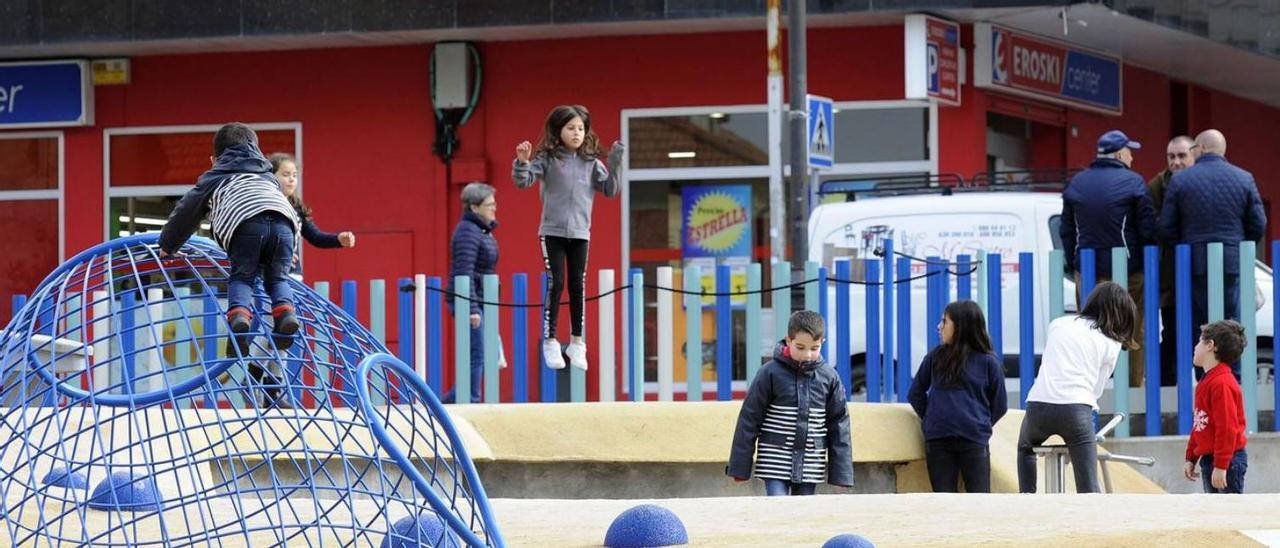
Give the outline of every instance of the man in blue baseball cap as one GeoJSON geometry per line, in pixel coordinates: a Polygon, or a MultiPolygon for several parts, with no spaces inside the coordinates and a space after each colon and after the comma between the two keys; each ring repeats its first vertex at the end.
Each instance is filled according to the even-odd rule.
{"type": "MultiPolygon", "coordinates": [[[[1074,177],[1064,191],[1060,231],[1068,271],[1074,274],[1077,285],[1077,305],[1082,308],[1088,295],[1081,294],[1079,285],[1081,265],[1078,249],[1094,249],[1096,281],[1110,280],[1112,275],[1111,249],[1119,246],[1127,251],[1128,289],[1138,308],[1139,331],[1134,336],[1142,342],[1143,301],[1142,246],[1156,243],[1158,227],[1154,202],[1144,179],[1130,168],[1134,151],[1142,146],[1117,129],[1103,134],[1097,141],[1097,156],[1088,168],[1074,177]]],[[[1144,375],[1144,356],[1141,348],[1130,352],[1129,383],[1131,387],[1142,386],[1144,375]]]]}

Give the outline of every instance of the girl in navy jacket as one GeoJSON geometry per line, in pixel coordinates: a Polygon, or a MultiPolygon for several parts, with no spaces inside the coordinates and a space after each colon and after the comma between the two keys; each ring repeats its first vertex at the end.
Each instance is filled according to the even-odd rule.
{"type": "Polygon", "coordinates": [[[962,300],[947,305],[938,328],[943,343],[927,354],[920,366],[908,395],[909,401],[921,419],[926,445],[926,464],[934,492],[958,492],[958,480],[963,477],[966,492],[990,493],[989,441],[993,426],[1008,411],[1003,369],[994,353],[981,308],[974,301],[962,300]]]}

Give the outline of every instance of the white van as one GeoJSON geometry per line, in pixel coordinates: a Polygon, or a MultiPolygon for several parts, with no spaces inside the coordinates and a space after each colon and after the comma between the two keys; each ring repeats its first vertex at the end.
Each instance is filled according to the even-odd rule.
{"type": "MultiPolygon", "coordinates": [[[[884,239],[892,238],[894,251],[921,258],[936,256],[952,261],[964,253],[976,261],[978,250],[1001,254],[1002,274],[1003,351],[1008,379],[1018,377],[1019,337],[1019,300],[1018,253],[1035,253],[1034,278],[1035,353],[1038,361],[1043,348],[1049,306],[1048,269],[1049,250],[1062,248],[1058,232],[1062,202],[1060,193],[1046,192],[982,191],[947,195],[937,192],[824,204],[816,208],[809,219],[809,260],[825,264],[834,277],[834,260],[876,258],[873,253],[884,239]]],[[[854,393],[865,389],[865,285],[830,284],[828,294],[832,331],[849,328],[854,393]],[[851,322],[843,322],[835,315],[835,291],[847,287],[851,293],[851,322]]],[[[1257,345],[1260,376],[1272,370],[1272,272],[1260,261],[1256,269],[1257,295],[1257,345]]],[[[926,318],[926,280],[911,282],[911,367],[914,372],[926,352],[926,332],[935,328],[939,318],[926,318]]],[[[1064,288],[1064,304],[1067,311],[1076,310],[1074,283],[1067,279],[1064,288]]],[[[925,264],[913,261],[913,277],[924,273],[925,264]]],[[[955,300],[957,278],[951,275],[950,297],[955,300]]],[[[1130,267],[1141,264],[1141,257],[1130,258],[1130,267]]],[[[826,346],[834,359],[834,340],[826,346]]],[[[976,271],[971,278],[976,299],[976,271]]],[[[896,358],[898,335],[894,334],[894,350],[896,358]]]]}

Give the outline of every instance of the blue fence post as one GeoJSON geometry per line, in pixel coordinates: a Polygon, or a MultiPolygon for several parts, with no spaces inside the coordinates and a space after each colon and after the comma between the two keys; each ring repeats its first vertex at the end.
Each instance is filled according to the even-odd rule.
{"type": "Polygon", "coordinates": [[[717,397],[718,401],[727,401],[732,399],[732,359],[733,341],[731,297],[727,294],[731,291],[731,269],[729,265],[721,264],[716,267],[716,317],[717,333],[721,334],[716,339],[716,353],[717,397]]]}
{"type": "Polygon", "coordinates": [[[441,277],[428,277],[427,282],[428,291],[426,296],[427,304],[426,322],[427,326],[427,367],[430,387],[435,394],[442,395],[443,383],[443,327],[442,310],[443,306],[442,281],[441,277]]]}
{"type": "Polygon", "coordinates": [[[880,320],[879,299],[880,293],[875,290],[875,284],[879,282],[879,261],[868,259],[865,263],[867,288],[865,292],[866,306],[866,350],[865,365],[866,391],[868,402],[881,402],[881,385],[880,320]]]}
{"type": "Polygon", "coordinates": [[[1175,249],[1175,274],[1176,320],[1178,417],[1178,435],[1186,435],[1190,433],[1192,417],[1192,369],[1191,358],[1192,350],[1191,287],[1190,270],[1191,266],[1190,255],[1190,248],[1188,244],[1178,244],[1175,249]]]}
{"type": "Polygon", "coordinates": [[[895,386],[893,365],[896,357],[894,350],[895,305],[894,290],[895,292],[894,248],[892,239],[886,239],[884,243],[883,272],[883,325],[884,335],[882,345],[882,371],[884,375],[883,392],[884,401],[889,402],[893,401],[893,394],[895,386]]]}
{"type": "Polygon", "coordinates": [[[897,314],[898,323],[897,330],[898,342],[897,346],[896,389],[897,401],[904,402],[910,387],[912,362],[911,357],[911,280],[911,268],[910,259],[904,258],[897,258],[897,279],[903,282],[903,287],[898,288],[897,314]]]}
{"type": "Polygon", "coordinates": [[[791,291],[789,286],[792,282],[791,264],[785,260],[774,265],[771,281],[772,288],[770,292],[774,323],[774,334],[773,341],[779,341],[786,337],[787,326],[791,312],[791,291]]]}
{"type": "Polygon", "coordinates": [[[1247,343],[1240,358],[1240,366],[1244,408],[1247,431],[1254,432],[1258,431],[1257,354],[1256,300],[1256,283],[1255,266],[1257,250],[1255,241],[1244,241],[1239,243],[1239,299],[1240,321],[1245,329],[1247,343]]]}
{"type": "Polygon", "coordinates": [[[948,259],[944,257],[938,257],[938,282],[939,318],[944,309],[951,301],[951,271],[950,269],[952,265],[948,264],[948,259]]]}
{"type": "Polygon", "coordinates": [[[122,393],[133,395],[136,391],[135,381],[136,377],[136,352],[135,335],[137,294],[135,290],[125,290],[121,295],[121,309],[122,313],[117,316],[120,321],[119,331],[121,344],[120,353],[122,360],[122,393]]]}
{"type": "Polygon", "coordinates": [[[987,253],[985,265],[987,276],[988,323],[994,351],[1001,365],[1003,366],[1004,353],[1003,348],[1003,319],[1002,296],[1002,274],[1001,255],[997,253],[987,253]]]}
{"type": "MultiPolygon", "coordinates": [[[[203,351],[201,358],[207,362],[216,360],[218,355],[219,326],[221,322],[218,300],[214,296],[207,294],[202,300],[203,308],[201,315],[201,347],[203,351]]],[[[221,384],[215,377],[206,386],[205,406],[214,409],[218,407],[219,395],[222,391],[221,384]]],[[[293,401],[299,404],[303,403],[301,386],[294,386],[293,401]]],[[[301,365],[300,361],[294,361],[292,367],[296,367],[295,374],[300,374],[301,365]]],[[[104,335],[95,334],[99,339],[104,335]]],[[[101,389],[106,387],[95,387],[95,389],[101,389]]],[[[109,307],[114,303],[108,303],[109,307]]]]}
{"type": "MultiPolygon", "coordinates": [[[[762,267],[760,263],[750,263],[747,268],[747,289],[749,293],[746,298],[745,336],[746,344],[745,352],[746,360],[746,382],[749,387],[762,364],[760,323],[761,305],[762,267]]],[[[849,386],[847,380],[845,386],[849,386]]]]}
{"type": "MultiPolygon", "coordinates": [[[[1273,336],[1272,341],[1273,349],[1272,360],[1273,407],[1276,411],[1280,411],[1280,364],[1277,364],[1277,356],[1280,356],[1280,337],[1276,337],[1274,331],[1280,324],[1280,300],[1280,283],[1273,276],[1271,301],[1273,312],[1273,336]]],[[[1271,242],[1271,264],[1273,275],[1280,271],[1280,240],[1271,242]]],[[[1280,432],[1280,418],[1273,419],[1273,431],[1280,432]]]]}
{"type": "Polygon", "coordinates": [[[528,275],[524,273],[513,274],[513,299],[515,306],[512,316],[512,358],[511,363],[513,378],[513,400],[517,403],[526,403],[528,399],[528,378],[529,374],[528,365],[528,309],[522,305],[528,304],[528,275]]]}
{"type": "Polygon", "coordinates": [[[686,370],[686,401],[701,401],[703,393],[702,386],[703,357],[702,346],[703,341],[702,330],[702,319],[703,315],[702,298],[697,292],[701,290],[701,267],[690,265],[683,270],[683,289],[691,293],[687,293],[683,296],[686,319],[686,339],[685,348],[686,370]]]}
{"type": "Polygon", "coordinates": [[[1150,245],[1144,247],[1143,274],[1145,280],[1153,280],[1157,283],[1145,283],[1144,288],[1144,314],[1146,323],[1143,343],[1145,350],[1145,431],[1147,436],[1161,435],[1161,365],[1160,332],[1160,285],[1158,281],[1161,277],[1159,259],[1161,250],[1156,246],[1150,245]]]}
{"type": "MultiPolygon", "coordinates": [[[[499,335],[499,310],[497,302],[501,302],[499,278],[496,274],[486,274],[482,280],[484,295],[486,303],[482,305],[483,318],[482,330],[483,352],[483,402],[488,403],[500,403],[499,358],[502,351],[499,335]]],[[[584,401],[585,383],[582,387],[574,387],[583,391],[575,393],[580,399],[574,401],[584,401]]]]}
{"type": "Polygon", "coordinates": [[[1076,311],[1082,310],[1096,284],[1096,261],[1094,249],[1081,249],[1079,252],[1079,263],[1076,267],[1080,273],[1080,280],[1077,291],[1078,295],[1076,311]]]}
{"type": "Polygon", "coordinates": [[[971,256],[967,254],[959,254],[957,257],[957,289],[956,300],[971,300],[971,287],[972,263],[971,256]]]}
{"type": "Polygon", "coordinates": [[[1021,252],[1019,258],[1019,407],[1025,410],[1027,395],[1034,381],[1034,361],[1035,355],[1034,334],[1035,330],[1034,307],[1034,254],[1029,252],[1021,252]]]}
{"type": "MultiPolygon", "coordinates": [[[[547,403],[554,403],[558,401],[557,388],[557,371],[549,367],[542,349],[545,342],[540,339],[534,346],[541,366],[538,368],[540,385],[540,402],[547,403]]],[[[543,272],[541,276],[541,289],[539,295],[541,296],[543,317],[541,321],[545,322],[545,318],[547,307],[554,306],[559,306],[559,296],[548,296],[550,280],[548,274],[543,272]]]]}
{"type": "Polygon", "coordinates": [[[632,318],[631,327],[634,343],[630,348],[632,356],[632,372],[634,389],[632,395],[633,401],[644,402],[645,381],[644,372],[644,307],[643,303],[644,287],[644,280],[642,270],[633,267],[631,274],[632,318]]]}
{"type": "MultiPolygon", "coordinates": [[[[1133,354],[1127,351],[1122,351],[1119,356],[1117,366],[1113,374],[1113,391],[1115,411],[1131,417],[1130,404],[1130,359],[1133,354]]],[[[1111,257],[1111,280],[1115,283],[1128,290],[1128,278],[1127,251],[1126,247],[1114,247],[1110,249],[1111,257]]],[[[1114,431],[1114,437],[1123,438],[1130,436],[1130,421],[1126,420],[1117,425],[1114,431]]]]}
{"type": "Polygon", "coordinates": [[[926,279],[926,312],[924,320],[926,343],[925,353],[929,352],[940,343],[940,337],[935,326],[940,322],[944,310],[940,293],[941,274],[942,270],[939,264],[940,259],[936,256],[927,256],[925,265],[926,279]]]}
{"type": "Polygon", "coordinates": [[[11,318],[17,316],[25,305],[28,299],[27,295],[16,294],[11,297],[11,318]]]}
{"type": "MultiPolygon", "coordinates": [[[[414,332],[413,328],[414,314],[414,287],[412,278],[398,278],[397,289],[397,320],[398,356],[401,361],[407,364],[414,364],[414,332]]],[[[388,387],[388,396],[392,398],[392,403],[401,403],[400,398],[401,391],[388,387]]],[[[299,401],[296,395],[294,401],[299,401]]]]}
{"type": "Polygon", "coordinates": [[[468,298],[472,293],[471,288],[472,280],[469,275],[454,276],[454,305],[453,309],[454,327],[454,346],[455,354],[454,367],[455,371],[454,392],[454,404],[471,404],[471,338],[470,333],[471,329],[469,317],[470,305],[468,298]]]}
{"type": "MultiPolygon", "coordinates": [[[[831,323],[829,315],[828,289],[829,283],[829,274],[828,269],[824,266],[818,267],[817,276],[818,280],[817,284],[818,288],[818,311],[823,320],[825,325],[830,329],[831,323]]],[[[824,346],[824,353],[829,347],[824,346]]]]}
{"type": "MultiPolygon", "coordinates": [[[[836,316],[839,324],[837,330],[834,334],[835,338],[836,368],[843,385],[846,389],[846,397],[850,397],[852,393],[852,386],[850,351],[850,331],[852,324],[850,295],[851,261],[847,259],[840,259],[835,261],[836,276],[836,316]]],[[[748,337],[748,344],[753,344],[752,340],[748,337]]]]}

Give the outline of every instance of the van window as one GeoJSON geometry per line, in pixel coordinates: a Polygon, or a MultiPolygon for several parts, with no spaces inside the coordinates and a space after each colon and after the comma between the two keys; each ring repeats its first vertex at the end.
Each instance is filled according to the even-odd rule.
{"type": "Polygon", "coordinates": [[[1054,250],[1063,248],[1060,232],[1061,220],[1061,215],[1053,215],[1048,220],[1048,228],[1054,250]]]}

